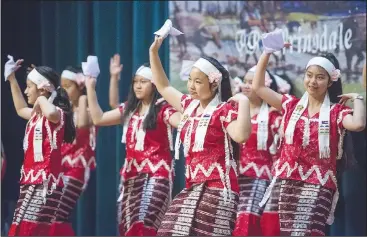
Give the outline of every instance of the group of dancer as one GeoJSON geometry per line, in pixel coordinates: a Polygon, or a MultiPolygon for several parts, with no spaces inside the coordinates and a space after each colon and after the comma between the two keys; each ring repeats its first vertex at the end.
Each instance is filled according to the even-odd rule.
{"type": "Polygon", "coordinates": [[[304,86],[306,91],[301,98],[276,92],[269,87],[272,77],[266,70],[271,53],[290,46],[279,39],[281,32],[275,31],[265,35],[263,39],[264,51],[255,67],[249,70],[243,79],[239,93],[232,93],[230,74],[216,59],[203,56],[193,63],[187,84],[188,94],[184,94],[171,86],[161,63],[158,52],[165,37],[157,35],[149,50],[150,62],[139,67],[132,79],[127,101],[120,104],[118,93],[118,83],[122,69],[119,55],[112,56],[110,63],[110,111],[103,112],[99,105],[95,88],[99,70],[98,61],[90,56],[81,68],[66,68],[60,76],[51,68],[44,66],[33,67],[27,75],[27,88],[24,92],[33,108],[29,108],[20,90],[15,74],[23,60],[14,61],[11,56],[4,69],[5,79],[10,82],[14,105],[19,116],[29,121],[26,127],[23,147],[25,154],[21,175],[20,194],[9,235],[74,235],[69,218],[78,198],[86,187],[91,169],[95,169],[96,126],[123,125],[122,142],[126,144],[126,157],[121,172],[120,195],[117,201],[119,234],[123,236],[230,235],[324,235],[326,223],[331,225],[339,193],[336,177],[336,164],[343,154],[343,138],[346,131],[362,131],[365,126],[365,110],[363,97],[354,93],[342,95],[339,63],[331,53],[312,58],[305,67],[304,86]],[[174,177],[174,161],[179,159],[181,143],[186,164],[186,186],[175,198],[171,196],[174,177]],[[348,99],[353,101],[354,110],[344,105],[348,99]],[[177,127],[177,136],[174,142],[172,132],[177,127]]]}

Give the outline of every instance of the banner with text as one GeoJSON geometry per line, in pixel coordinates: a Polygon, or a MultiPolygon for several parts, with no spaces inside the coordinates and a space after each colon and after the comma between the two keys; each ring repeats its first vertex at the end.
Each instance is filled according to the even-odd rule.
{"type": "Polygon", "coordinates": [[[170,1],[170,18],[175,26],[185,34],[175,37],[170,37],[170,78],[174,87],[183,92],[187,92],[186,85],[188,74],[185,68],[186,60],[196,60],[202,55],[210,56],[215,58],[227,67],[232,78],[238,76],[242,78],[250,67],[256,64],[261,52],[261,35],[277,28],[283,29],[284,39],[292,44],[291,48],[273,54],[268,67],[271,72],[288,77],[299,93],[303,92],[303,79],[305,66],[310,58],[325,52],[331,52],[338,58],[341,67],[343,87],[344,92],[353,92],[364,93],[366,88],[362,84],[362,69],[366,59],[366,1],[226,1],[170,1]]]}

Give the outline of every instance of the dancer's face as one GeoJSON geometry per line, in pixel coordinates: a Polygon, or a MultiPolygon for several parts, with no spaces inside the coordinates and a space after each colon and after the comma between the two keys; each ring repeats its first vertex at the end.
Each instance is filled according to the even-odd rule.
{"type": "Polygon", "coordinates": [[[27,79],[26,84],[27,86],[24,92],[26,94],[27,98],[27,103],[33,105],[36,101],[39,96],[44,94],[41,90],[37,89],[37,85],[31,81],[32,80],[27,79]]]}
{"type": "Polygon", "coordinates": [[[76,103],[79,98],[81,94],[81,92],[76,82],[69,80],[65,78],[61,78],[61,85],[66,91],[70,100],[71,100],[74,105],[76,103]]]}
{"type": "Polygon", "coordinates": [[[148,100],[151,98],[153,91],[153,85],[151,81],[150,80],[138,75],[134,76],[133,85],[134,92],[136,96],[139,100],[148,100]]]}
{"type": "Polygon", "coordinates": [[[327,91],[328,87],[330,87],[332,83],[328,74],[326,70],[321,67],[316,65],[313,65],[308,67],[305,74],[304,83],[305,90],[312,96],[315,97],[320,97],[324,95],[327,91]]]}
{"type": "Polygon", "coordinates": [[[252,89],[252,82],[254,77],[254,73],[252,72],[247,72],[245,76],[243,81],[245,85],[241,86],[241,90],[248,98],[252,98],[252,97],[256,96],[256,95],[252,89]]]}
{"type": "Polygon", "coordinates": [[[206,100],[213,98],[215,94],[217,87],[217,85],[213,83],[211,85],[209,82],[208,76],[196,67],[193,67],[190,73],[190,75],[187,83],[187,87],[189,92],[193,99],[206,100]]]}

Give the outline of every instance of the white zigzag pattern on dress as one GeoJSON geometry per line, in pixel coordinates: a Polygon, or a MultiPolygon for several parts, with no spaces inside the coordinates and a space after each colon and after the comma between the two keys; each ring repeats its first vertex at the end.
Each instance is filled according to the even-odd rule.
{"type": "Polygon", "coordinates": [[[63,172],[59,173],[58,177],[56,178],[53,174],[49,174],[47,178],[46,172],[43,169],[38,171],[36,175],[34,175],[34,170],[32,169],[27,173],[26,174],[22,166],[21,173],[21,180],[24,176],[24,181],[28,181],[30,178],[31,182],[33,182],[39,178],[41,175],[43,181],[47,180],[48,182],[52,179],[53,183],[59,183],[61,179],[62,181],[63,176],[63,172]]]}
{"type": "Polygon", "coordinates": [[[303,171],[303,167],[301,166],[296,162],[294,167],[292,169],[288,162],[285,162],[279,170],[278,166],[279,164],[279,160],[278,159],[275,164],[276,177],[277,177],[281,174],[287,169],[287,173],[286,178],[290,177],[293,172],[297,169],[299,173],[302,180],[302,181],[307,180],[314,171],[316,172],[317,177],[319,181],[324,186],[330,177],[336,186],[337,186],[337,180],[333,172],[330,170],[327,171],[324,177],[322,175],[318,167],[318,166],[315,165],[305,173],[303,171]]]}
{"type": "Polygon", "coordinates": [[[252,168],[255,172],[257,177],[261,177],[263,173],[266,173],[270,180],[272,179],[271,171],[267,165],[263,165],[259,169],[257,164],[253,162],[249,162],[244,168],[241,164],[240,167],[240,173],[243,174],[248,170],[252,168]]]}
{"type": "Polygon", "coordinates": [[[154,173],[162,166],[169,172],[171,171],[171,167],[163,160],[160,160],[157,165],[155,165],[148,159],[144,159],[139,165],[135,158],[131,160],[127,162],[129,163],[125,163],[124,168],[125,169],[126,167],[126,172],[128,172],[131,170],[131,166],[134,165],[134,166],[137,170],[139,172],[148,164],[149,167],[152,172],[154,173]]]}
{"type": "Polygon", "coordinates": [[[82,155],[80,155],[75,158],[74,159],[69,156],[64,156],[61,163],[63,164],[67,162],[70,166],[74,167],[76,163],[78,163],[79,160],[82,163],[84,168],[89,167],[93,164],[92,163],[96,166],[96,161],[94,156],[90,158],[88,162],[86,160],[84,156],[82,155]]]}
{"type": "MultiPolygon", "coordinates": [[[[190,177],[194,179],[197,175],[200,170],[205,176],[205,177],[209,177],[212,173],[215,168],[217,168],[219,172],[220,176],[220,177],[224,179],[224,172],[222,167],[219,163],[215,162],[207,169],[204,168],[203,165],[200,164],[196,165],[194,171],[193,170],[191,167],[192,166],[187,166],[185,175],[187,178],[191,178],[190,177]]],[[[236,164],[234,161],[230,161],[230,165],[236,172],[236,164]]]]}

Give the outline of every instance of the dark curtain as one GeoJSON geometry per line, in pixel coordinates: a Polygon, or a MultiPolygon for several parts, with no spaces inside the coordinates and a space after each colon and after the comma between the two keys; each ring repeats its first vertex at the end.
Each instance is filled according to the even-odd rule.
{"type": "MultiPolygon", "coordinates": [[[[148,51],[153,38],[153,32],[159,28],[168,17],[168,1],[121,1],[117,2],[77,1],[42,2],[36,1],[8,1],[1,1],[2,7],[1,21],[2,33],[1,44],[2,68],[8,54],[12,54],[16,59],[21,57],[25,59],[24,66],[32,64],[50,66],[61,72],[67,65],[79,65],[90,54],[98,55],[101,71],[97,84],[97,92],[102,110],[108,110],[109,60],[114,53],[120,53],[124,66],[120,83],[120,99],[126,98],[132,76],[138,66],[148,61],[148,51]]],[[[92,175],[88,188],[79,201],[73,217],[73,222],[76,233],[83,236],[116,235],[116,202],[118,195],[119,171],[124,161],[124,148],[121,144],[121,126],[98,129],[97,157],[98,167],[92,175]]],[[[330,231],[330,235],[365,235],[366,208],[365,133],[353,134],[357,158],[359,162],[357,167],[344,173],[341,180],[341,195],[336,214],[336,220],[330,231]]],[[[2,221],[5,217],[12,218],[12,213],[6,213],[10,202],[15,202],[19,193],[19,172],[23,159],[22,143],[26,121],[19,118],[15,111],[11,96],[9,84],[1,79],[1,134],[7,159],[7,171],[1,186],[2,221]]],[[[184,159],[176,161],[176,175],[174,187],[174,195],[184,187],[184,159]]],[[[167,73],[169,70],[169,49],[167,41],[161,48],[162,61],[167,73]]],[[[16,75],[23,90],[25,86],[25,68],[16,75]]]]}

